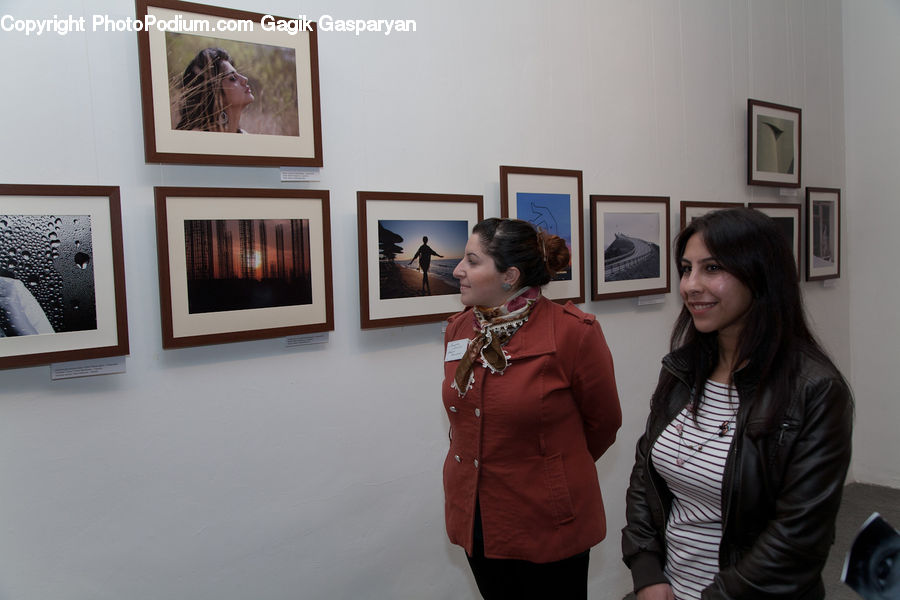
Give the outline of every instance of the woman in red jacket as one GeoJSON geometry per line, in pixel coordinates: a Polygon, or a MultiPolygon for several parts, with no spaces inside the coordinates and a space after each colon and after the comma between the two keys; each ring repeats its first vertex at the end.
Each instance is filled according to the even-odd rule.
{"type": "Polygon", "coordinates": [[[569,264],[569,252],[563,239],[537,231],[527,221],[489,218],[475,226],[454,276],[460,281],[462,301],[469,308],[451,318],[446,331],[445,376],[442,393],[450,424],[450,446],[444,466],[445,518],[450,541],[463,547],[483,598],[586,598],[589,549],[604,538],[607,529],[595,462],[610,446],[622,421],[610,352],[595,316],[581,312],[570,303],[563,307],[541,296],[540,287],[569,264]]]}

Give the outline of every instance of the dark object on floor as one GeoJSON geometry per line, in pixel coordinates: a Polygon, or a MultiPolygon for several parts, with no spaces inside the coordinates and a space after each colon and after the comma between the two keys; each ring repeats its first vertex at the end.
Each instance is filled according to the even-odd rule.
{"type": "Polygon", "coordinates": [[[846,584],[866,600],[890,600],[900,597],[900,565],[896,565],[900,558],[900,533],[875,511],[866,521],[855,538],[846,557],[841,578],[846,584]]]}

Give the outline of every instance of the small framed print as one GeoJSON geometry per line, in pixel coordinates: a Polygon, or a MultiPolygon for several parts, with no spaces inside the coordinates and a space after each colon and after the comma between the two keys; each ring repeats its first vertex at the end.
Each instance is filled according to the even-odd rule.
{"type": "Polygon", "coordinates": [[[333,330],[333,310],[329,202],[328,191],[220,188],[156,187],[155,195],[163,347],[167,349],[296,335],[333,330]]]}
{"type": "Polygon", "coordinates": [[[563,238],[570,250],[571,258],[567,269],[559,273],[545,286],[543,292],[546,297],[560,303],[571,301],[576,304],[585,302],[585,288],[583,274],[584,243],[582,233],[583,190],[582,171],[557,169],[506,166],[500,166],[501,217],[526,220],[546,232],[563,238]]]}
{"type": "Polygon", "coordinates": [[[155,163],[279,166],[323,166],[316,25],[291,29],[276,26],[292,20],[254,13],[173,0],[136,0],[136,15],[143,27],[138,33],[138,43],[146,162],[155,163]]]}
{"type": "Polygon", "coordinates": [[[840,204],[841,190],[836,188],[826,188],[806,187],[806,228],[807,250],[806,281],[812,281],[839,278],[841,254],[840,249],[840,204]]]}
{"type": "Polygon", "coordinates": [[[110,186],[0,185],[0,368],[20,367],[61,362],[123,356],[129,353],[120,199],[119,188],[110,186]]]}
{"type": "Polygon", "coordinates": [[[747,109],[748,119],[748,169],[747,184],[792,188],[799,188],[801,184],[802,144],[801,109],[752,99],[748,99],[747,109]]]}
{"type": "Polygon", "coordinates": [[[704,215],[709,212],[715,210],[739,207],[744,205],[739,203],[715,202],[705,202],[683,201],[680,204],[680,227],[679,231],[683,230],[690,222],[694,218],[704,215]]]}
{"type": "Polygon", "coordinates": [[[483,217],[483,197],[473,195],[430,194],[361,191],[357,193],[358,209],[360,303],[361,329],[417,324],[440,321],[462,309],[459,282],[453,276],[454,269],[464,255],[466,244],[473,228],[483,217]]]}
{"type": "Polygon", "coordinates": [[[592,300],[600,300],[667,293],[671,291],[669,260],[670,232],[670,197],[642,196],[618,196],[590,195],[592,277],[592,300]]]}
{"type": "Polygon", "coordinates": [[[801,208],[800,204],[754,203],[749,203],[748,207],[758,210],[773,219],[780,230],[784,235],[792,249],[799,278],[801,249],[801,208]]]}

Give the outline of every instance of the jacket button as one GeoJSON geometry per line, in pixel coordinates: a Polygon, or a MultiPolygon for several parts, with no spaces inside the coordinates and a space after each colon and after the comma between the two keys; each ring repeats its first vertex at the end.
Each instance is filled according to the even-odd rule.
{"type": "Polygon", "coordinates": [[[450,406],[449,408],[450,412],[456,413],[457,412],[457,408],[454,406],[450,406]]]}
{"type": "Polygon", "coordinates": [[[479,462],[476,458],[474,461],[474,465],[476,469],[477,469],[479,465],[479,462]]]}
{"type": "Polygon", "coordinates": [[[479,408],[475,408],[475,415],[476,417],[480,417],[481,412],[479,408]]]}
{"type": "Polygon", "coordinates": [[[461,460],[459,455],[455,455],[455,459],[458,463],[462,461],[461,460]]]}

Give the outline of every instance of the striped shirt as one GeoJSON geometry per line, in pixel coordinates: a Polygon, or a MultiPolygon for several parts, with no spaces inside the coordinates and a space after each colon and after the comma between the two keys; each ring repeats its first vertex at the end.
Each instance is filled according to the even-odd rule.
{"type": "Polygon", "coordinates": [[[712,583],[715,574],[719,571],[718,554],[722,531],[722,482],[726,460],[732,442],[738,399],[734,388],[714,381],[707,381],[696,419],[688,406],[669,424],[653,445],[651,459],[656,470],[665,481],[674,496],[666,530],[666,556],[665,574],[671,583],[676,600],[699,600],[702,590],[712,583]]]}

